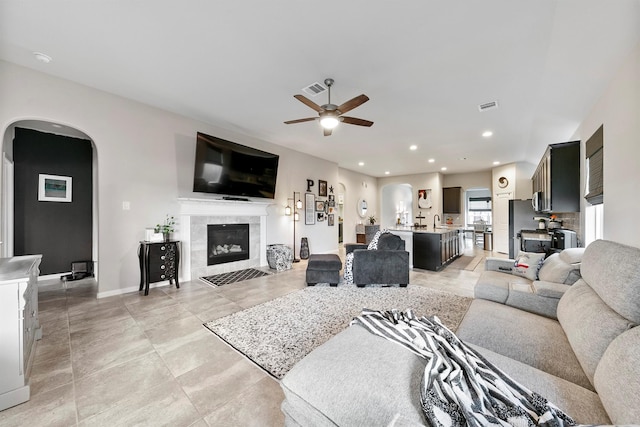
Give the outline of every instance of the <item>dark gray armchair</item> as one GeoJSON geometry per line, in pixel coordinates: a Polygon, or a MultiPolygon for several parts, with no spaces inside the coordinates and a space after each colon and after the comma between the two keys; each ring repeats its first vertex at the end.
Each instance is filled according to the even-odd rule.
{"type": "Polygon", "coordinates": [[[380,235],[378,242],[378,249],[374,250],[368,250],[366,244],[346,244],[345,249],[347,254],[353,252],[353,282],[359,287],[363,287],[367,284],[398,284],[402,287],[406,287],[409,282],[409,254],[405,249],[405,243],[403,239],[396,235],[389,233],[384,233],[380,235]]]}

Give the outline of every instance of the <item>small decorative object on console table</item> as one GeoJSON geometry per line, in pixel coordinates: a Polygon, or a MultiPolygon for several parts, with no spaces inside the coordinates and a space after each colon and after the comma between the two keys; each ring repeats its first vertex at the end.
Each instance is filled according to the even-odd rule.
{"type": "Polygon", "coordinates": [[[148,295],[150,283],[153,283],[168,280],[172,284],[175,279],[176,288],[179,288],[178,274],[179,268],[179,241],[170,241],[157,243],[142,241],[138,251],[141,278],[139,291],[145,290],[145,295],[148,295]]]}
{"type": "Polygon", "coordinates": [[[39,323],[38,310],[38,295],[37,280],[42,255],[29,255],[9,258],[0,258],[0,334],[2,341],[0,348],[0,358],[2,365],[0,372],[0,411],[27,401],[30,397],[29,374],[34,356],[35,341],[42,338],[42,330],[39,323]]]}
{"type": "Polygon", "coordinates": [[[176,222],[174,217],[167,215],[163,224],[157,224],[155,228],[155,233],[162,233],[165,241],[167,242],[170,241],[170,234],[175,231],[176,222]]]}

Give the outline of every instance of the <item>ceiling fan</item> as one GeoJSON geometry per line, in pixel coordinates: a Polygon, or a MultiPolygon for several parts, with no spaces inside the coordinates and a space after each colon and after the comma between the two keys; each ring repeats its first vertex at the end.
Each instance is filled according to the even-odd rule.
{"type": "Polygon", "coordinates": [[[319,120],[324,132],[324,136],[330,136],[333,129],[341,122],[354,125],[369,127],[373,125],[372,121],[351,117],[342,115],[368,101],[369,99],[366,95],[362,94],[338,106],[331,103],[331,88],[334,83],[334,79],[328,78],[323,81],[328,88],[328,103],[320,106],[304,96],[299,94],[293,97],[319,113],[319,117],[313,117],[287,121],[283,123],[290,124],[319,120]]]}

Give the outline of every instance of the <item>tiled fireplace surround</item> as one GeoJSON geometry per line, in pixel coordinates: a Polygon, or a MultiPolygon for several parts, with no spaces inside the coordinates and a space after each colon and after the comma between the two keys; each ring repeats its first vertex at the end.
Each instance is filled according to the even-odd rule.
{"type": "Polygon", "coordinates": [[[179,238],[181,242],[180,280],[196,280],[200,277],[266,265],[266,226],[267,208],[271,203],[259,202],[251,202],[208,199],[178,198],[179,207],[179,238]],[[215,265],[207,266],[207,224],[240,224],[249,224],[249,240],[250,254],[248,260],[238,261],[215,265]]]}

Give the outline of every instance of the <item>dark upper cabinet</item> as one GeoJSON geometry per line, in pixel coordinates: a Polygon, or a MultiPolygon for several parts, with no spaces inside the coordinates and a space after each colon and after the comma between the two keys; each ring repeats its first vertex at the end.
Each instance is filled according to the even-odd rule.
{"type": "Polygon", "coordinates": [[[532,178],[532,188],[538,203],[538,211],[550,213],[555,212],[580,212],[580,140],[556,144],[549,144],[532,178]]]}
{"type": "Polygon", "coordinates": [[[460,214],[461,212],[461,187],[448,187],[443,189],[443,213],[460,214]]]}

